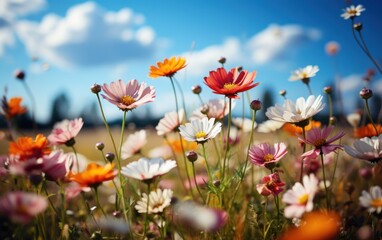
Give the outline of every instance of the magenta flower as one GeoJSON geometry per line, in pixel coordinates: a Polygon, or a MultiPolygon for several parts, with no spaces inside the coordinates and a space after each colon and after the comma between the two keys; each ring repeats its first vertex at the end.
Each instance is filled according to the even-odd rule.
{"type": "Polygon", "coordinates": [[[49,142],[53,145],[56,145],[65,144],[68,146],[73,146],[74,142],[74,139],[78,134],[82,127],[84,123],[82,119],[83,118],[77,118],[73,120],[68,120],[66,119],[60,122],[56,123],[51,133],[48,137],[49,142]]]}
{"type": "Polygon", "coordinates": [[[254,164],[258,166],[264,166],[270,169],[272,169],[275,165],[282,157],[286,155],[287,151],[287,146],[283,143],[276,143],[272,146],[266,143],[262,143],[257,145],[252,146],[250,150],[249,151],[249,160],[254,164]]]}
{"type": "Polygon", "coordinates": [[[0,200],[0,213],[5,216],[9,218],[12,222],[17,223],[25,224],[29,222],[38,214],[42,212],[47,208],[48,204],[46,198],[33,193],[14,191],[16,192],[9,192],[3,196],[0,200]]]}
{"type": "Polygon", "coordinates": [[[285,184],[285,183],[281,181],[278,173],[276,172],[262,178],[261,183],[256,186],[258,193],[264,196],[268,196],[271,194],[273,194],[275,196],[279,194],[279,193],[283,191],[283,188],[282,188],[285,184]]]}
{"type": "Polygon", "coordinates": [[[314,147],[313,149],[305,153],[301,156],[305,159],[314,159],[318,157],[321,153],[325,155],[338,149],[343,149],[342,145],[335,144],[331,144],[335,141],[339,139],[345,135],[346,134],[342,131],[337,134],[331,138],[327,139],[332,132],[334,128],[334,126],[329,126],[321,129],[319,128],[314,128],[307,132],[306,139],[300,138],[298,139],[301,141],[314,147]]]}
{"type": "Polygon", "coordinates": [[[121,79],[115,82],[111,82],[110,85],[105,84],[101,87],[106,94],[107,95],[101,94],[104,99],[115,105],[120,109],[124,111],[128,111],[136,108],[137,107],[146,103],[154,101],[155,97],[155,90],[152,86],[146,87],[146,84],[144,83],[139,84],[136,79],[129,81],[126,85],[121,79]]]}

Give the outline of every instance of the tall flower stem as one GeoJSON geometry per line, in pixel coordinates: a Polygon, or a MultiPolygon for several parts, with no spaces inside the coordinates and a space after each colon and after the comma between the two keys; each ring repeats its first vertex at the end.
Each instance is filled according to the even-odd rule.
{"type": "Polygon", "coordinates": [[[332,118],[333,112],[332,99],[331,94],[327,94],[328,96],[329,112],[329,116],[328,125],[331,125],[331,121],[330,119],[332,118]]]}
{"type": "Polygon", "coordinates": [[[76,161],[77,172],[80,172],[80,170],[78,158],[77,152],[73,144],[71,147],[75,155],[76,161]]]}
{"type": "Polygon", "coordinates": [[[206,167],[209,179],[210,182],[211,180],[211,183],[213,179],[212,176],[209,164],[207,158],[205,148],[204,143],[202,144],[203,156],[205,160],[206,166],[206,167]]]}
{"type": "Polygon", "coordinates": [[[98,190],[98,186],[97,186],[93,188],[95,189],[94,190],[96,199],[97,207],[100,208],[100,209],[103,214],[105,218],[106,216],[106,214],[101,204],[100,205],[98,190]]]}
{"type": "Polygon", "coordinates": [[[36,105],[34,96],[31,90],[25,80],[22,81],[22,82],[25,89],[31,101],[32,105],[32,122],[34,131],[38,130],[37,129],[35,117],[36,111],[36,105]]]}
{"type": "Polygon", "coordinates": [[[326,181],[325,170],[324,161],[324,157],[322,151],[322,149],[320,155],[321,158],[322,170],[324,185],[325,189],[325,193],[327,209],[330,209],[329,195],[327,186],[326,181]]]}
{"type": "Polygon", "coordinates": [[[196,179],[195,166],[193,161],[192,163],[192,167],[194,178],[194,182],[198,192],[203,202],[203,204],[205,204],[205,200],[200,190],[197,182],[196,179]]]}
{"type": "Polygon", "coordinates": [[[378,131],[372,117],[369,106],[368,101],[368,99],[365,99],[365,105],[367,112],[369,118],[373,126],[376,133],[376,135],[378,135],[378,131]]]}
{"type": "Polygon", "coordinates": [[[187,113],[185,104],[185,100],[183,91],[178,81],[174,78],[174,80],[179,90],[181,96],[182,102],[182,106],[184,110],[184,114],[186,120],[187,118],[187,113]]]}
{"type": "Polygon", "coordinates": [[[223,181],[225,177],[225,171],[227,163],[228,154],[230,146],[229,141],[230,132],[232,117],[232,109],[231,111],[232,104],[232,100],[233,99],[229,98],[229,106],[228,123],[227,130],[226,145],[224,157],[223,164],[222,177],[223,181]]]}
{"type": "Polygon", "coordinates": [[[148,219],[149,212],[150,196],[150,183],[147,183],[147,188],[148,190],[147,197],[146,214],[145,218],[144,227],[143,239],[145,239],[146,233],[147,235],[148,219]]]}
{"type": "MultiPolygon", "coordinates": [[[[304,167],[304,162],[302,158],[301,162],[300,171],[300,179],[299,179],[302,184],[303,175],[304,167]]],[[[302,126],[302,131],[304,140],[306,139],[306,135],[305,126],[302,126]]],[[[303,143],[303,153],[305,153],[306,149],[306,145],[307,144],[303,143]]]]}

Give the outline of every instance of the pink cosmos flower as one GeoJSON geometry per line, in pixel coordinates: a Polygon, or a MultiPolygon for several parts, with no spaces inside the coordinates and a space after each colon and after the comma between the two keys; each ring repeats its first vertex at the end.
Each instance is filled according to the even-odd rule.
{"type": "Polygon", "coordinates": [[[42,212],[47,208],[48,204],[46,198],[33,193],[16,191],[14,192],[9,192],[3,196],[0,200],[0,213],[5,216],[9,218],[12,222],[17,223],[26,224],[32,220],[36,215],[42,212]]]}
{"type": "Polygon", "coordinates": [[[144,83],[139,84],[136,79],[129,81],[126,85],[121,79],[115,82],[111,82],[110,85],[104,84],[102,88],[106,95],[101,94],[104,99],[115,105],[120,109],[124,111],[135,109],[137,107],[146,103],[154,101],[155,97],[155,90],[152,86],[146,87],[146,84],[144,83]]]}
{"type": "Polygon", "coordinates": [[[264,177],[263,177],[260,184],[257,184],[256,188],[259,194],[263,195],[264,196],[268,196],[271,194],[273,194],[275,196],[279,194],[279,193],[283,191],[283,188],[282,188],[285,184],[285,183],[281,181],[278,173],[276,172],[264,177]]]}
{"type": "Polygon", "coordinates": [[[318,188],[318,180],[313,173],[308,176],[306,174],[303,178],[303,184],[296,182],[294,186],[283,195],[282,201],[290,206],[285,206],[284,215],[287,218],[300,218],[305,212],[309,212],[313,210],[313,200],[316,192],[318,188]]]}
{"type": "Polygon", "coordinates": [[[66,119],[60,122],[56,123],[53,129],[51,134],[48,137],[49,142],[53,145],[67,144],[68,146],[72,146],[74,143],[74,139],[78,134],[82,127],[84,123],[82,119],[83,118],[77,118],[73,120],[68,120],[66,119]]]}
{"type": "Polygon", "coordinates": [[[180,109],[177,114],[176,111],[175,111],[167,113],[163,116],[165,117],[161,119],[160,120],[157,126],[156,125],[157,134],[160,136],[170,133],[177,129],[183,121],[184,115],[184,110],[182,109],[180,109]]]}
{"type": "MultiPolygon", "coordinates": [[[[190,120],[197,118],[197,119],[201,119],[207,116],[209,118],[214,118],[218,120],[219,120],[225,117],[224,116],[228,115],[229,111],[229,103],[223,99],[213,99],[208,101],[205,105],[194,111],[193,112],[191,117],[190,120]]],[[[235,107],[236,103],[235,101],[232,101],[231,107],[231,111],[235,107]]]]}
{"type": "Polygon", "coordinates": [[[62,152],[64,151],[53,151],[50,155],[46,156],[43,157],[43,161],[41,166],[42,170],[45,174],[46,179],[53,181],[56,181],[64,178],[69,172],[72,165],[74,161],[73,155],[71,154],[66,154],[62,152]]]}
{"type": "Polygon", "coordinates": [[[249,160],[254,164],[258,166],[264,166],[268,168],[273,168],[278,161],[284,156],[288,153],[287,148],[285,144],[283,143],[276,143],[272,146],[266,143],[262,143],[257,145],[252,146],[250,150],[249,151],[249,160]]]}
{"type": "Polygon", "coordinates": [[[331,144],[335,141],[339,139],[345,135],[345,132],[342,131],[337,134],[331,138],[327,139],[332,132],[334,128],[334,126],[330,126],[328,127],[323,127],[322,129],[318,128],[314,128],[307,132],[306,139],[300,138],[298,139],[301,141],[314,147],[313,149],[309,151],[304,153],[302,156],[303,158],[314,159],[318,157],[321,153],[325,155],[334,151],[338,149],[343,149],[342,145],[335,144],[331,144]]]}

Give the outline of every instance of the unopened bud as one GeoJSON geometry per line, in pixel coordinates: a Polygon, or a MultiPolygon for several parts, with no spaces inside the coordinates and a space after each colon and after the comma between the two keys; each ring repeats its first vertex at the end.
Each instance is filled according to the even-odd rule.
{"type": "Polygon", "coordinates": [[[244,69],[242,68],[244,67],[240,66],[238,67],[237,68],[238,72],[240,72],[244,69]]]}
{"type": "Polygon", "coordinates": [[[208,105],[206,105],[202,107],[201,112],[202,114],[207,115],[208,115],[209,109],[208,105]]]}
{"type": "Polygon", "coordinates": [[[99,84],[95,84],[90,88],[93,93],[96,94],[100,92],[101,90],[101,86],[99,84]]]}
{"type": "Polygon", "coordinates": [[[361,31],[363,27],[362,23],[355,23],[353,26],[354,29],[358,31],[361,31]]]}
{"type": "Polygon", "coordinates": [[[191,151],[187,153],[187,159],[191,162],[195,162],[198,158],[198,156],[196,152],[195,151],[191,151]]]}
{"type": "Polygon", "coordinates": [[[106,152],[105,157],[110,163],[113,162],[114,158],[115,160],[115,155],[112,153],[107,153],[106,152]]]}
{"type": "Polygon", "coordinates": [[[103,142],[100,142],[96,143],[95,147],[96,145],[96,149],[100,150],[101,152],[104,148],[104,143],[103,142]]]}
{"type": "Polygon", "coordinates": [[[323,91],[325,92],[323,93],[330,94],[332,93],[332,87],[330,86],[325,86],[327,87],[324,87],[323,91]]]}
{"type": "Polygon", "coordinates": [[[359,94],[361,98],[365,99],[366,100],[372,97],[373,95],[373,93],[371,89],[368,89],[364,87],[360,92],[359,94]]]}
{"type": "Polygon", "coordinates": [[[200,94],[202,90],[201,86],[200,85],[196,85],[192,87],[192,92],[195,94],[200,94]]]}
{"type": "Polygon", "coordinates": [[[221,183],[221,181],[219,180],[214,180],[213,183],[215,187],[219,187],[221,183]]]}
{"type": "Polygon", "coordinates": [[[22,81],[25,79],[25,72],[22,70],[16,70],[14,74],[15,78],[16,78],[22,81]]]}
{"type": "Polygon", "coordinates": [[[280,95],[284,97],[286,94],[287,93],[286,90],[281,90],[279,93],[280,95]]]}
{"type": "Polygon", "coordinates": [[[333,116],[331,118],[330,116],[329,123],[331,125],[336,125],[337,121],[337,118],[333,116]]]}
{"type": "Polygon", "coordinates": [[[262,107],[262,102],[259,100],[253,100],[250,104],[250,106],[252,110],[257,111],[261,109],[262,107]]]}
{"type": "Polygon", "coordinates": [[[224,57],[222,57],[217,61],[221,64],[225,64],[226,62],[226,58],[224,57]]]}

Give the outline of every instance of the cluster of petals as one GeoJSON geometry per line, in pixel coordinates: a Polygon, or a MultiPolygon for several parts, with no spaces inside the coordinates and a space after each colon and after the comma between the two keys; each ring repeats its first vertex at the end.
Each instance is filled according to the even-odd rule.
{"type": "Polygon", "coordinates": [[[80,131],[84,123],[82,119],[83,118],[77,118],[73,120],[68,120],[66,119],[60,122],[55,124],[51,133],[48,137],[49,142],[53,145],[58,145],[67,143],[76,137],[80,131]]]}
{"type": "Polygon", "coordinates": [[[139,152],[144,147],[147,142],[147,135],[146,131],[142,129],[143,130],[138,131],[134,133],[130,134],[123,144],[121,150],[121,158],[124,159],[128,158],[139,152]]]}
{"type": "Polygon", "coordinates": [[[57,150],[52,152],[52,153],[48,155],[43,157],[42,166],[41,164],[41,169],[44,173],[47,180],[55,181],[63,179],[67,176],[74,162],[74,156],[71,154],[67,154],[65,153],[61,150],[57,150]]]}
{"type": "Polygon", "coordinates": [[[186,59],[182,57],[172,57],[169,59],[165,58],[163,62],[157,62],[157,66],[150,66],[149,77],[153,78],[164,77],[171,77],[180,70],[186,67],[186,59]]]}
{"type": "Polygon", "coordinates": [[[110,85],[104,84],[101,89],[105,92],[105,94],[101,94],[104,99],[115,105],[120,109],[124,111],[132,110],[146,103],[154,101],[155,97],[155,89],[151,86],[147,87],[145,83],[139,84],[137,80],[133,79],[126,84],[121,80],[115,82],[111,82],[110,85]]]}
{"type": "Polygon", "coordinates": [[[22,98],[20,97],[14,97],[9,99],[9,101],[7,100],[5,96],[4,96],[1,103],[2,113],[2,114],[6,119],[10,119],[14,118],[14,117],[25,113],[27,110],[25,107],[21,106],[22,98]]]}
{"type": "Polygon", "coordinates": [[[51,150],[48,140],[45,136],[41,134],[37,134],[34,140],[30,137],[20,137],[15,141],[10,142],[9,147],[9,151],[8,151],[10,155],[15,155],[17,156],[19,161],[25,161],[31,159],[37,159],[49,154],[50,154],[51,150]]]}
{"type": "Polygon", "coordinates": [[[279,193],[283,191],[283,187],[285,184],[286,183],[282,182],[277,172],[276,172],[262,178],[261,181],[261,183],[256,185],[256,190],[257,188],[258,193],[264,196],[268,196],[271,194],[273,194],[275,196],[279,194],[279,193]]]}
{"type": "Polygon", "coordinates": [[[267,143],[263,143],[255,145],[252,146],[249,151],[249,160],[254,164],[258,166],[263,166],[267,167],[267,165],[272,165],[276,164],[279,160],[287,154],[287,148],[285,144],[285,143],[280,142],[282,143],[276,143],[272,146],[267,143]]]}
{"type": "Polygon", "coordinates": [[[143,197],[139,200],[135,206],[135,208],[139,213],[143,213],[154,214],[163,212],[166,207],[170,206],[173,194],[173,191],[170,189],[165,189],[163,190],[159,188],[155,191],[151,191],[148,197],[147,193],[143,193],[143,197]],[[148,203],[148,208],[147,206],[148,203]]]}
{"type": "Polygon", "coordinates": [[[298,98],[295,103],[290,100],[289,99],[285,100],[284,104],[281,106],[277,104],[273,107],[269,107],[265,113],[268,118],[276,121],[293,123],[297,124],[308,119],[312,117],[319,112],[324,108],[324,104],[322,102],[322,97],[320,94],[317,98],[313,95],[310,95],[306,100],[302,97],[298,98]]]}
{"type": "Polygon", "coordinates": [[[78,173],[73,174],[75,173],[70,172],[68,176],[68,180],[74,181],[80,184],[80,186],[85,187],[97,187],[105,181],[113,180],[114,178],[117,174],[117,170],[113,170],[114,164],[109,163],[104,166],[94,163],[89,163],[85,171],[78,173]]]}
{"type": "Polygon", "coordinates": [[[287,218],[300,218],[305,212],[309,212],[313,210],[314,205],[313,204],[313,200],[315,195],[318,188],[318,179],[311,173],[308,177],[306,174],[303,178],[303,184],[296,182],[294,186],[283,195],[282,201],[287,205],[284,210],[284,216],[287,218]]]}
{"type": "MultiPolygon", "coordinates": [[[[194,111],[193,112],[191,117],[190,120],[197,118],[201,119],[207,116],[209,118],[214,118],[218,120],[219,120],[225,117],[229,112],[229,103],[223,99],[210,99],[205,105],[194,111]]],[[[231,110],[235,108],[236,102],[232,101],[231,106],[231,110]]]]}
{"type": "Polygon", "coordinates": [[[181,108],[178,112],[174,111],[166,113],[163,118],[159,121],[157,127],[156,125],[157,134],[160,136],[162,136],[172,132],[177,129],[182,122],[183,122],[184,116],[184,110],[182,109],[181,108]]]}
{"type": "Polygon", "coordinates": [[[345,146],[345,152],[351,156],[355,158],[356,158],[368,161],[372,163],[376,163],[380,161],[382,158],[382,134],[377,137],[376,136],[369,138],[370,137],[365,137],[361,139],[357,140],[353,143],[353,148],[349,146],[345,146]]]}
{"type": "Polygon", "coordinates": [[[345,12],[341,14],[341,18],[342,16],[345,20],[349,19],[352,19],[356,17],[361,15],[361,11],[362,12],[366,10],[363,6],[359,4],[359,5],[356,6],[352,5],[343,10],[345,12]]]}
{"type": "Polygon", "coordinates": [[[208,77],[204,77],[204,82],[208,87],[212,89],[213,93],[218,94],[224,95],[229,98],[233,98],[238,99],[238,93],[247,91],[257,86],[260,83],[254,83],[254,79],[256,76],[256,71],[250,72],[243,70],[239,72],[238,68],[233,68],[228,72],[223,68],[219,68],[215,71],[210,71],[208,77]]]}
{"type": "Polygon", "coordinates": [[[48,206],[48,202],[46,198],[33,193],[17,191],[9,192],[0,198],[0,214],[10,219],[12,222],[17,223],[26,224],[30,222],[37,215],[45,210],[48,206]]]}
{"type": "Polygon", "coordinates": [[[318,157],[321,153],[326,155],[338,149],[343,149],[343,146],[338,144],[332,144],[336,141],[345,135],[345,132],[341,131],[332,137],[328,139],[332,132],[335,126],[327,126],[329,127],[317,128],[313,128],[306,134],[306,138],[299,138],[300,141],[306,144],[313,146],[313,149],[304,153],[302,156],[303,158],[314,159],[318,157]]]}
{"type": "Polygon", "coordinates": [[[359,198],[360,203],[362,207],[367,208],[370,213],[375,213],[379,214],[382,213],[382,190],[380,186],[371,186],[369,192],[368,192],[364,190],[363,189],[362,194],[359,198]]]}
{"type": "Polygon", "coordinates": [[[372,123],[369,123],[364,126],[360,127],[354,129],[354,137],[359,138],[370,137],[377,136],[381,134],[382,134],[382,126],[381,124],[377,124],[373,125],[372,123]]]}
{"type": "Polygon", "coordinates": [[[219,122],[215,123],[215,119],[213,118],[209,119],[206,117],[202,118],[204,119],[194,119],[189,123],[185,123],[187,124],[179,126],[180,133],[186,141],[201,143],[203,143],[215,137],[220,133],[222,124],[219,122]]]}
{"type": "Polygon", "coordinates": [[[177,166],[176,161],[172,160],[165,160],[161,158],[157,158],[149,159],[145,158],[141,158],[138,160],[130,163],[123,167],[122,166],[121,173],[125,176],[144,181],[152,179],[156,177],[164,175],[177,166]]]}
{"type": "Polygon", "coordinates": [[[308,78],[314,77],[319,70],[318,66],[309,65],[303,68],[298,69],[292,72],[291,77],[290,75],[289,81],[296,81],[306,79],[310,79],[308,78]]]}

